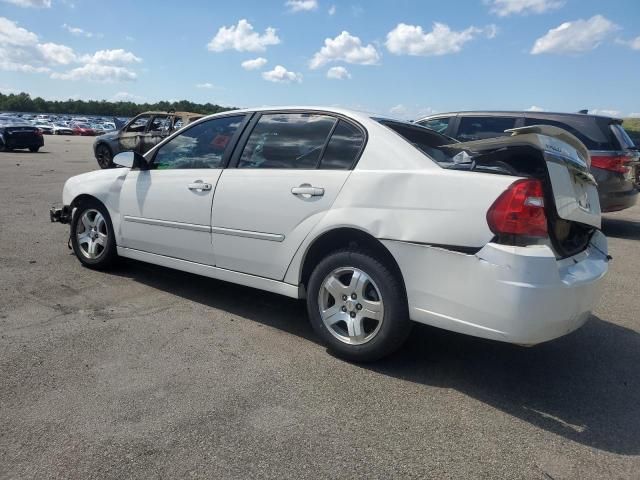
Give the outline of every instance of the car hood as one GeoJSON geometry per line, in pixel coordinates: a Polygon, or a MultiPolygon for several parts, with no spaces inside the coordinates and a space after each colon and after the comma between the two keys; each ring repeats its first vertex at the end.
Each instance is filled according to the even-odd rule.
{"type": "Polygon", "coordinates": [[[96,137],[96,142],[101,141],[108,141],[113,140],[117,138],[119,134],[119,131],[115,130],[117,131],[112,131],[102,135],[96,137]]]}

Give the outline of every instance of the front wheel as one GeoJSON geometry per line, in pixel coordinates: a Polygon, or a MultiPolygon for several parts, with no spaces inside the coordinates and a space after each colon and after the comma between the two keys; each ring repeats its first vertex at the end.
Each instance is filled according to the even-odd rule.
{"type": "Polygon", "coordinates": [[[113,226],[108,212],[104,206],[96,201],[87,201],[76,208],[71,224],[71,242],[75,254],[82,264],[93,269],[105,269],[112,265],[117,257],[117,253],[113,226]]]}
{"type": "Polygon", "coordinates": [[[307,309],[313,327],[327,345],[329,349],[339,356],[352,361],[373,361],[390,354],[401,346],[409,334],[413,323],[409,320],[406,296],[401,279],[386,265],[367,252],[356,250],[344,250],[330,254],[319,263],[311,274],[307,296],[307,309]]]}
{"type": "Polygon", "coordinates": [[[96,158],[99,165],[102,169],[105,169],[113,167],[113,156],[108,146],[103,144],[101,144],[96,147],[96,158]]]}

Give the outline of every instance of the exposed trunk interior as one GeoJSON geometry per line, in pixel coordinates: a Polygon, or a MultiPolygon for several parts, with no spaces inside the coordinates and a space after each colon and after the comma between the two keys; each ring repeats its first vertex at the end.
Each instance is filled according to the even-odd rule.
{"type": "MultiPolygon", "coordinates": [[[[566,257],[578,253],[586,248],[595,229],[593,226],[565,220],[559,217],[557,213],[546,161],[542,152],[536,148],[529,146],[510,146],[490,151],[480,152],[470,157],[471,162],[452,164],[448,168],[452,169],[517,176],[540,179],[543,183],[545,190],[545,211],[547,216],[549,236],[553,246],[560,257],[566,257]]],[[[497,242],[512,245],[524,245],[531,244],[532,239],[509,235],[496,239],[497,242]]]]}

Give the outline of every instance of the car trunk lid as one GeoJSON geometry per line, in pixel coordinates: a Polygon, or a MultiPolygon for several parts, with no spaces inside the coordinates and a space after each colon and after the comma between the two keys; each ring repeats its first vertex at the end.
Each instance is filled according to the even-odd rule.
{"type": "Polygon", "coordinates": [[[601,214],[596,181],[589,171],[590,161],[589,152],[582,142],[567,131],[557,127],[544,125],[535,125],[508,130],[511,136],[451,144],[446,147],[456,150],[471,151],[481,153],[519,147],[532,147],[542,152],[548,176],[548,181],[558,217],[568,222],[575,222],[597,228],[601,227],[601,214]]]}

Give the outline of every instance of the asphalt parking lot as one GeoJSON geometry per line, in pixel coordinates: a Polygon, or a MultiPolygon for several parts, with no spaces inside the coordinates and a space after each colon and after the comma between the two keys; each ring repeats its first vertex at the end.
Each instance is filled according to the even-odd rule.
{"type": "Polygon", "coordinates": [[[604,231],[610,237],[611,268],[603,301],[585,327],[567,337],[529,349],[462,336],[423,326],[417,327],[402,353],[372,365],[353,365],[332,357],[319,345],[307,319],[303,303],[268,293],[127,260],[106,274],[83,268],[67,248],[68,227],[49,223],[48,206],[60,201],[62,185],[69,176],[98,168],[91,152],[91,138],[47,137],[41,153],[0,152],[0,478],[430,478],[640,478],[640,207],[605,216],[604,231]]]}

